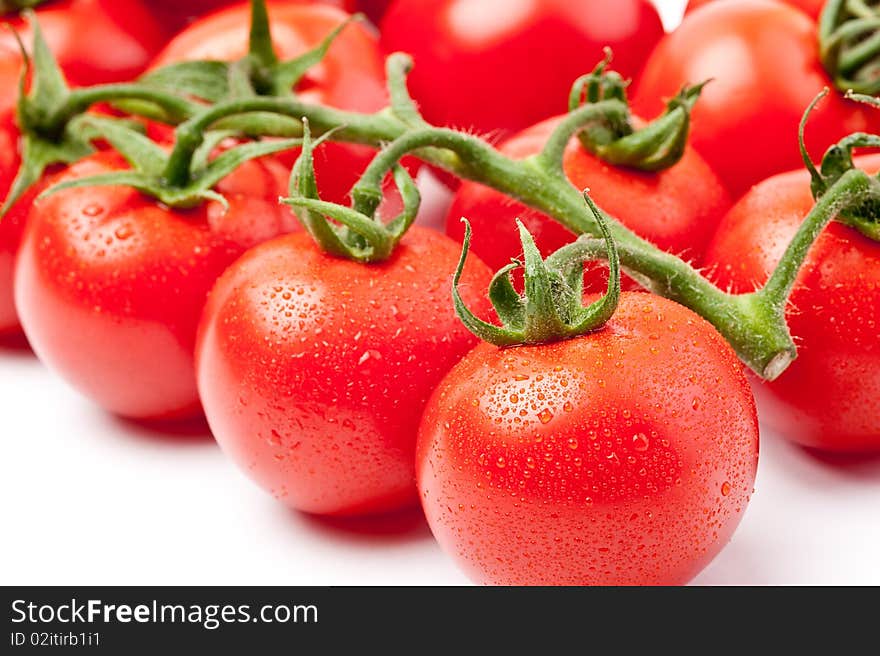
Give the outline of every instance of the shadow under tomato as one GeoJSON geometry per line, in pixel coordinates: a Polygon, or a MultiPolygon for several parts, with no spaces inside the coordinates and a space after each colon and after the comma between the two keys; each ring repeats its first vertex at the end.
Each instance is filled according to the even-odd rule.
{"type": "Polygon", "coordinates": [[[34,357],[34,354],[26,338],[22,332],[14,333],[0,335],[0,357],[34,357]]]}
{"type": "Polygon", "coordinates": [[[174,446],[217,446],[206,419],[203,415],[198,417],[180,420],[136,420],[112,415],[111,421],[120,428],[120,433],[127,437],[140,441],[146,441],[155,444],[174,446]]]}
{"type": "Polygon", "coordinates": [[[332,539],[352,540],[369,544],[388,544],[429,540],[434,539],[420,506],[401,511],[374,516],[349,518],[343,517],[332,517],[303,513],[291,510],[298,520],[325,537],[332,539]]]}
{"type": "Polygon", "coordinates": [[[802,448],[803,452],[816,462],[832,468],[838,473],[851,478],[876,481],[880,485],[880,453],[842,454],[807,448],[802,448]]]}

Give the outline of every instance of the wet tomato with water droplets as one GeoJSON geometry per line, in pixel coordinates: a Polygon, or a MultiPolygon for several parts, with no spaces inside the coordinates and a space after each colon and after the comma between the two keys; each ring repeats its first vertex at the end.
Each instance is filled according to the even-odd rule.
{"type": "MultiPolygon", "coordinates": [[[[287,186],[287,169],[271,157],[245,163],[217,185],[216,190],[227,198],[230,206],[225,214],[219,203],[211,202],[190,210],[172,210],[128,187],[88,187],[63,190],[36,202],[30,211],[15,269],[15,300],[26,336],[40,359],[107,410],[132,418],[171,419],[199,413],[193,362],[196,328],[207,294],[219,275],[241,254],[255,243],[298,228],[294,215],[276,202],[287,186]]],[[[107,152],[90,156],[61,173],[54,181],[111,173],[128,168],[121,156],[107,152]]]]}
{"type": "MultiPolygon", "coordinates": [[[[835,452],[880,452],[880,267],[880,244],[847,225],[833,221],[813,244],[791,294],[787,319],[798,348],[798,357],[779,378],[771,382],[754,382],[763,421],[791,440],[809,447],[835,452]]],[[[777,265],[782,253],[815,203],[811,194],[809,174],[803,170],[776,175],[757,185],[735,205],[722,222],[705,258],[708,272],[718,285],[744,294],[763,284],[777,265]]],[[[854,164],[872,175],[880,171],[880,154],[857,157],[854,164]]]]}
{"type": "Polygon", "coordinates": [[[624,292],[617,312],[602,330],[582,337],[545,345],[502,348],[483,343],[466,356],[441,383],[428,405],[420,429],[417,451],[417,478],[423,506],[435,536],[477,582],[495,584],[536,585],[629,584],[683,584],[697,574],[726,544],[740,520],[753,490],[758,454],[758,426],[752,394],[737,357],[712,326],[688,309],[660,297],[624,292]]]}
{"type": "MultiPolygon", "coordinates": [[[[382,512],[417,503],[414,473],[414,454],[417,429],[424,405],[439,381],[478,341],[456,318],[450,299],[451,278],[460,252],[457,244],[440,233],[416,226],[410,229],[388,262],[365,265],[324,254],[304,232],[275,240],[251,250],[222,277],[210,296],[201,326],[197,356],[199,390],[211,428],[222,448],[250,477],[284,503],[296,509],[319,514],[350,515],[382,512]]],[[[483,293],[492,275],[489,269],[475,258],[466,269],[462,288],[467,301],[483,316],[489,315],[489,304],[483,293]]]]}

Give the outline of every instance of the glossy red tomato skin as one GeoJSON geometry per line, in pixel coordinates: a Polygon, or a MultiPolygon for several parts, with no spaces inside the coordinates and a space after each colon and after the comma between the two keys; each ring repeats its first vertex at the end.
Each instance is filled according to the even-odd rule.
{"type": "MultiPolygon", "coordinates": [[[[658,173],[641,172],[607,164],[585,150],[577,139],[572,139],[565,153],[564,168],[569,179],[579,189],[589,188],[597,204],[638,234],[664,249],[690,259],[699,260],[718,223],[731,204],[726,191],[704,160],[689,147],[677,165],[658,173]]],[[[497,270],[521,254],[521,246],[514,220],[519,218],[531,232],[543,254],[547,255],[575,239],[575,234],[544,215],[482,185],[466,181],[457,192],[447,216],[446,233],[460,241],[463,235],[462,217],[467,218],[473,225],[472,249],[491,267],[497,270]]],[[[560,118],[555,118],[543,122],[515,136],[501,145],[501,151],[509,157],[520,159],[539,153],[560,118]]],[[[587,275],[586,281],[593,291],[603,291],[605,274],[603,268],[587,275]]]]}
{"type": "MultiPolygon", "coordinates": [[[[131,80],[143,71],[165,42],[166,35],[161,25],[151,14],[146,3],[139,0],[62,0],[46,3],[36,9],[35,13],[47,42],[70,83],[77,86],[131,80]]],[[[19,48],[12,34],[4,30],[0,35],[0,79],[14,79],[20,71],[21,59],[19,48]]],[[[29,49],[32,38],[30,29],[22,18],[11,16],[7,20],[18,32],[29,49]]],[[[13,100],[18,88],[14,85],[9,87],[4,84],[13,100]]]]}
{"type": "MultiPolygon", "coordinates": [[[[18,203],[0,222],[0,335],[18,332],[19,324],[13,297],[13,280],[14,262],[24,227],[28,202],[24,201],[18,203]]],[[[18,147],[19,134],[12,111],[0,112],[0,197],[5,198],[18,169],[20,162],[18,147]]]]}
{"type": "MultiPolygon", "coordinates": [[[[109,411],[136,419],[175,419],[199,413],[193,361],[197,325],[207,294],[216,279],[243,251],[262,240],[296,229],[294,216],[276,203],[286,184],[286,169],[269,158],[245,164],[216,187],[228,199],[231,208],[225,215],[219,204],[211,203],[192,210],[173,211],[126,187],[94,187],[61,191],[37,203],[30,212],[15,270],[15,301],[26,336],[40,359],[84,394],[109,411]]],[[[109,152],[96,154],[70,167],[58,180],[111,172],[126,168],[119,156],[109,152]]]]}
{"type": "MultiPolygon", "coordinates": [[[[799,350],[797,360],[776,380],[771,383],[756,382],[755,390],[760,403],[762,420],[789,439],[808,447],[835,452],[880,452],[880,266],[880,244],[861,235],[854,229],[833,221],[812,247],[791,296],[787,319],[799,350]]],[[[726,215],[707,253],[708,270],[719,285],[741,292],[751,291],[766,281],[794,234],[814,204],[809,187],[809,175],[803,170],[773,176],[755,187],[726,215]]],[[[880,154],[856,158],[857,166],[872,173],[880,172],[880,154]]]]}
{"type": "MultiPolygon", "coordinates": [[[[348,26],[336,40],[321,63],[308,72],[299,92],[304,100],[351,111],[373,112],[387,106],[387,95],[384,84],[384,64],[376,38],[364,25],[357,23],[348,26]]],[[[176,62],[201,59],[234,60],[246,55],[250,9],[248,4],[238,4],[199,19],[173,39],[153,63],[153,68],[176,62]]],[[[321,4],[286,3],[277,1],[268,3],[274,43],[280,60],[292,59],[315,47],[335,28],[349,17],[343,10],[321,4]]],[[[347,204],[350,189],[375,154],[374,149],[353,144],[327,143],[318,148],[315,157],[316,175],[323,200],[347,204]]],[[[292,165],[299,151],[291,151],[284,155],[284,161],[292,165]]]]}
{"type": "MultiPolygon", "coordinates": [[[[422,409],[437,383],[477,341],[455,317],[450,297],[451,277],[461,247],[438,232],[414,226],[388,263],[364,265],[323,254],[304,233],[275,240],[250,251],[220,279],[207,304],[200,332],[197,362],[199,388],[208,420],[221,447],[252,479],[287,505],[306,512],[333,515],[359,515],[389,511],[418,503],[414,480],[414,445],[422,409]]],[[[466,270],[462,287],[465,298],[483,317],[489,312],[485,291],[491,278],[491,271],[475,257],[466,270]]]]}
{"type": "Polygon", "coordinates": [[[435,537],[476,582],[505,585],[616,585],[683,584],[697,574],[729,540],[752,494],[758,455],[758,427],[752,394],[735,354],[711,326],[693,313],[663,298],[624,292],[618,312],[605,329],[588,336],[549,345],[500,349],[483,343],[462,360],[442,382],[426,408],[417,445],[417,479],[424,509],[435,537]]]}
{"type": "MultiPolygon", "coordinates": [[[[706,159],[736,199],[752,185],[776,173],[798,168],[801,164],[797,139],[798,123],[807,106],[824,87],[833,87],[818,58],[817,24],[800,11],[772,0],[744,0],[712,3],[687,16],[678,29],[665,37],[651,54],[637,86],[632,105],[637,113],[650,116],[662,109],[662,98],[671,96],[684,84],[710,79],[694,109],[690,142],[706,159]]],[[[880,126],[880,113],[864,105],[846,100],[835,90],[812,113],[806,135],[807,147],[817,156],[842,137],[857,131],[876,132],[880,126]]]]}
{"type": "Polygon", "coordinates": [[[385,52],[404,51],[412,54],[416,65],[409,78],[410,89],[428,121],[440,125],[472,129],[483,134],[520,130],[564,110],[572,83],[580,75],[589,72],[603,56],[603,46],[611,46],[615,51],[614,67],[627,77],[637,74],[648,52],[664,33],[656,9],[645,0],[619,0],[613,3],[602,0],[559,0],[496,2],[481,0],[395,0],[381,22],[382,44],[385,52]]]}
{"type": "MultiPolygon", "coordinates": [[[[818,19],[825,4],[825,0],[778,0],[803,11],[814,19],[818,19]]],[[[687,7],[687,11],[689,12],[714,2],[723,1],[721,0],[689,0],[687,7]]]]}

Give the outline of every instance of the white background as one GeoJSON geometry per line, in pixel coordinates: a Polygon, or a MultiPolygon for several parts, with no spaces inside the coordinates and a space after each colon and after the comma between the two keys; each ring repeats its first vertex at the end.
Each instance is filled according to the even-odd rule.
{"type": "MultiPolygon", "coordinates": [[[[170,435],[106,415],[49,373],[25,347],[0,344],[0,493],[0,584],[230,584],[427,585],[464,584],[468,581],[437,547],[419,511],[380,520],[349,522],[312,518],[286,509],[245,479],[222,455],[202,425],[170,435]]],[[[764,431],[755,495],[733,540],[693,583],[703,584],[880,584],[880,459],[830,460],[805,451],[764,431]]]]}

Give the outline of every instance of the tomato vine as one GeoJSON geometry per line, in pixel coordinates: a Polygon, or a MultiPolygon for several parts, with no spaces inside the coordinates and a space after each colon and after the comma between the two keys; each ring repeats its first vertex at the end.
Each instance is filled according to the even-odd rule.
{"type": "MultiPolygon", "coordinates": [[[[142,191],[168,201],[170,190],[190,185],[193,157],[212,129],[242,136],[303,139],[307,124],[313,136],[382,148],[352,190],[352,212],[372,220],[381,197],[381,180],[398,169],[401,158],[412,154],[461,178],[487,185],[549,216],[588,241],[602,237],[601,225],[562,171],[562,154],[570,139],[598,123],[629,121],[629,108],[625,100],[612,94],[574,108],[555,130],[540,154],[520,160],[508,159],[482,138],[452,129],[432,126],[423,119],[407,90],[406,78],[413,64],[409,55],[394,53],[386,60],[390,106],[373,114],[345,111],[304,101],[290,89],[290,82],[321,58],[309,55],[298,64],[278,64],[272,53],[267,23],[252,26],[251,61],[260,80],[251,76],[211,104],[169,91],[174,78],[171,70],[160,84],[148,80],[130,85],[108,85],[69,92],[62,86],[46,52],[38,50],[32,96],[39,88],[51,89],[48,114],[39,122],[29,120],[25,125],[46,144],[62,145],[88,106],[95,102],[139,100],[142,113],[177,124],[174,148],[161,165],[151,167],[152,183],[136,185],[142,191]]],[[[863,209],[867,200],[880,200],[880,180],[850,166],[829,181],[765,287],[750,293],[732,294],[716,287],[688,262],[658,248],[603,213],[625,271],[650,290],[689,307],[711,322],[733,347],[741,360],[768,381],[780,375],[797,355],[784,315],[788,295],[809,248],[827,222],[863,209]]],[[[202,83],[217,84],[237,68],[201,67],[202,83]]],[[[27,156],[22,170],[29,181],[53,160],[44,147],[36,167],[27,156]]],[[[642,131],[640,138],[658,150],[669,137],[669,131],[642,131]]],[[[339,219],[345,212],[314,204],[320,200],[312,197],[310,210],[339,219]]],[[[184,199],[184,205],[213,196],[206,185],[184,199]]],[[[254,21],[266,21],[263,0],[254,0],[254,21]]],[[[686,90],[671,110],[684,112],[692,97],[686,90]]],[[[387,250],[360,259],[379,260],[391,253],[387,250]]],[[[132,184],[119,177],[97,183],[132,184]]],[[[250,146],[259,153],[274,146],[250,146]]],[[[77,156],[64,150],[65,162],[77,156]]],[[[295,198],[291,204],[309,205],[295,198]]],[[[23,99],[22,116],[28,112],[23,99]]]]}

